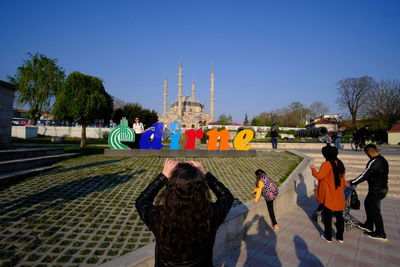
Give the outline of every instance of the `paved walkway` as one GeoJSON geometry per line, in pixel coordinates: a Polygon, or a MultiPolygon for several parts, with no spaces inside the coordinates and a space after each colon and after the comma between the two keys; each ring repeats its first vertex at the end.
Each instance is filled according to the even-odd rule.
{"type": "MultiPolygon", "coordinates": [[[[215,266],[341,266],[399,266],[400,260],[400,198],[387,198],[382,201],[382,213],[389,242],[384,242],[367,238],[361,230],[355,228],[344,234],[344,244],[340,244],[333,238],[331,245],[319,237],[324,225],[314,223],[309,217],[315,209],[317,205],[314,198],[308,198],[300,203],[300,207],[293,210],[278,221],[281,229],[276,234],[262,217],[256,218],[262,221],[258,234],[245,236],[241,248],[233,251],[215,266]]],[[[366,220],[363,205],[359,211],[351,211],[352,215],[362,221],[366,220]]],[[[363,204],[364,196],[360,196],[363,204]]]]}

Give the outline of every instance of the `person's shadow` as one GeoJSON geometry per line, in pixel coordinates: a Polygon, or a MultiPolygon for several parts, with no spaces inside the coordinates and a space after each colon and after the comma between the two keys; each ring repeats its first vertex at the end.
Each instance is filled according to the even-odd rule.
{"type": "Polygon", "coordinates": [[[258,220],[257,234],[251,235],[247,235],[247,232],[244,234],[243,239],[246,243],[247,257],[246,261],[244,265],[247,266],[256,266],[260,264],[252,262],[253,259],[252,254],[254,254],[254,242],[259,243],[259,250],[263,252],[268,258],[268,265],[271,266],[278,266],[278,267],[282,266],[278,256],[276,248],[277,242],[277,237],[274,231],[271,226],[269,226],[264,217],[265,216],[256,215],[252,220],[246,224],[253,224],[258,220]]]}
{"type": "Polygon", "coordinates": [[[302,208],[307,215],[307,216],[319,233],[323,231],[319,224],[312,219],[312,215],[313,213],[316,209],[318,205],[318,204],[313,196],[309,197],[307,193],[307,186],[304,181],[304,176],[300,173],[298,174],[299,178],[299,182],[297,185],[296,181],[294,181],[295,187],[295,191],[297,195],[297,205],[302,208]]]}
{"type": "Polygon", "coordinates": [[[18,219],[24,217],[28,217],[38,213],[49,208],[55,207],[80,198],[97,191],[101,191],[110,188],[112,188],[129,181],[137,175],[146,171],[145,169],[132,173],[126,173],[127,170],[119,171],[114,173],[98,175],[76,180],[49,188],[41,192],[1,204],[0,205],[0,215],[3,215],[0,221],[0,226],[4,224],[18,219]],[[12,213],[21,208],[28,208],[28,211],[7,217],[7,213],[12,213]],[[44,205],[39,205],[42,203],[47,203],[44,205]]]}
{"type": "Polygon", "coordinates": [[[295,245],[296,255],[298,258],[300,262],[299,267],[307,267],[309,266],[322,267],[324,266],[320,260],[313,254],[308,250],[308,247],[304,239],[297,235],[293,236],[293,241],[295,245]]]}

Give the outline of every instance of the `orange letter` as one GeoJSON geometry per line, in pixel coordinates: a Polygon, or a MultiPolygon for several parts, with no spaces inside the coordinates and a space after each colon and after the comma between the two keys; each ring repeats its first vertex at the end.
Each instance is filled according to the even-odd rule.
{"type": "Polygon", "coordinates": [[[248,129],[245,129],[241,131],[235,136],[233,143],[234,148],[237,150],[248,150],[250,149],[252,145],[247,143],[249,143],[252,140],[254,136],[254,132],[252,130],[248,129]]]}
{"type": "Polygon", "coordinates": [[[209,140],[207,149],[210,150],[216,150],[217,148],[218,137],[219,139],[220,137],[220,147],[219,145],[220,150],[227,150],[230,148],[229,141],[229,131],[227,130],[226,129],[219,132],[218,130],[214,129],[206,133],[209,137],[209,140]]]}
{"type": "Polygon", "coordinates": [[[195,144],[196,138],[199,139],[201,139],[203,136],[203,131],[200,129],[199,129],[195,131],[194,129],[190,129],[185,131],[185,136],[186,134],[187,138],[185,149],[193,149],[195,148],[195,144]]]}

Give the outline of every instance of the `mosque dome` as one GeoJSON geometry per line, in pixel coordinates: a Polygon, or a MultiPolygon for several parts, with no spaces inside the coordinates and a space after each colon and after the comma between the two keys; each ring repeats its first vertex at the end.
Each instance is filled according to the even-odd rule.
{"type": "MultiPolygon", "coordinates": [[[[202,107],[200,108],[204,109],[204,104],[199,101],[196,99],[190,96],[184,96],[182,100],[182,106],[183,108],[188,107],[202,107]]],[[[171,103],[171,108],[174,107],[178,106],[178,102],[177,100],[171,103]]]]}

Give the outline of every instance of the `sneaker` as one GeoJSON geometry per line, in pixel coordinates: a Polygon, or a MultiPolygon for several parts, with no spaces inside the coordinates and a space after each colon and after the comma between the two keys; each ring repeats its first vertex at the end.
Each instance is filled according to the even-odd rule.
{"type": "Polygon", "coordinates": [[[364,232],[365,235],[370,238],[380,240],[385,242],[388,241],[388,240],[385,234],[379,234],[375,232],[364,232]]]}
{"type": "Polygon", "coordinates": [[[279,225],[277,224],[276,223],[273,227],[273,229],[275,232],[279,231],[279,225]]]}
{"type": "Polygon", "coordinates": [[[337,241],[341,244],[343,244],[343,240],[341,239],[337,239],[337,241]]]}
{"type": "Polygon", "coordinates": [[[358,228],[366,232],[372,232],[372,229],[368,228],[365,224],[361,223],[358,223],[357,225],[357,229],[358,228]]]}
{"type": "Polygon", "coordinates": [[[331,240],[329,240],[326,238],[325,237],[323,233],[321,234],[321,238],[325,240],[329,243],[331,243],[331,240]]]}

